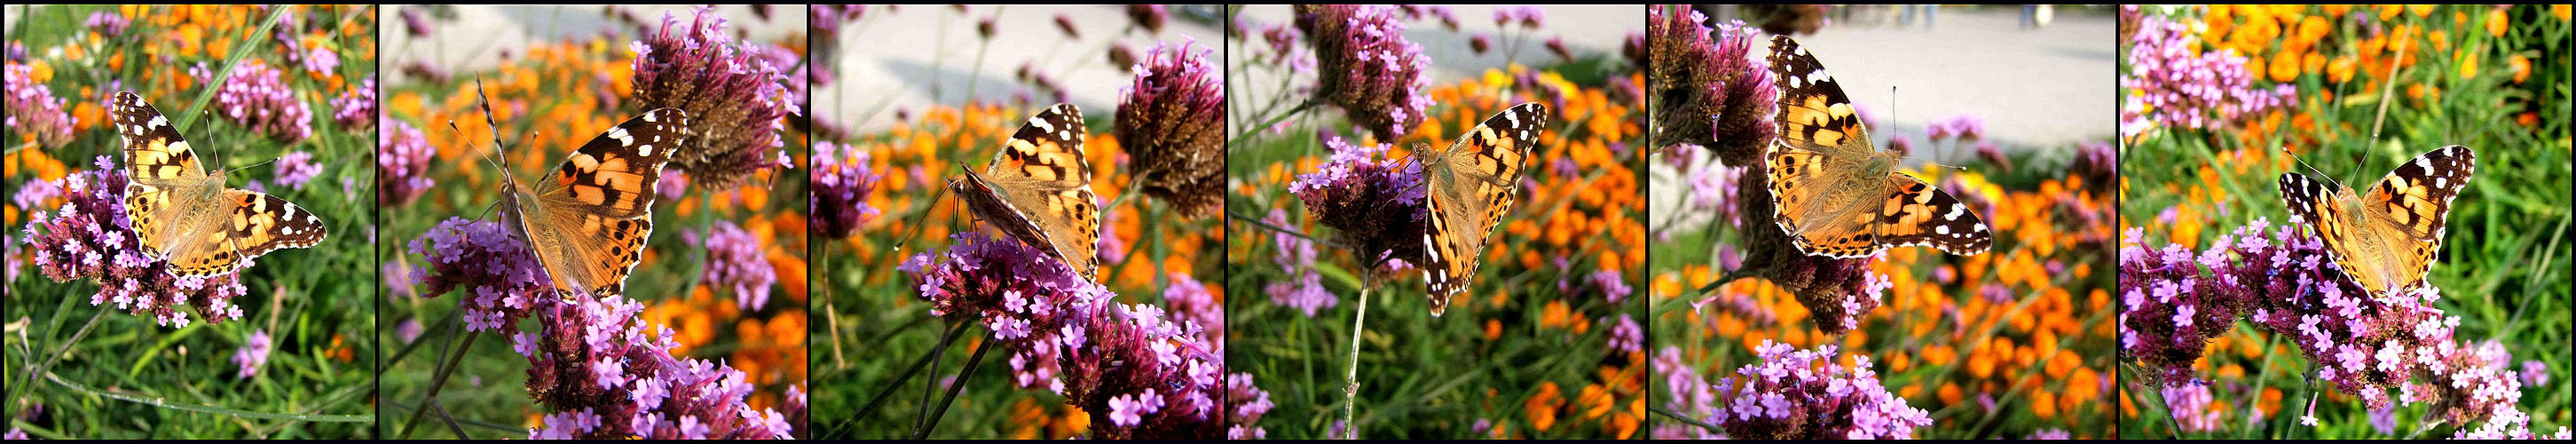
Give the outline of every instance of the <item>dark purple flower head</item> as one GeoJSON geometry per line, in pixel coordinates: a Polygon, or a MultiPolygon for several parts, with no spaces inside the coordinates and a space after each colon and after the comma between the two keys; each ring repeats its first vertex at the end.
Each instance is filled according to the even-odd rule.
{"type": "Polygon", "coordinates": [[[1482,33],[1478,33],[1471,36],[1468,42],[1470,48],[1476,55],[1483,55],[1491,49],[1492,43],[1490,37],[1482,33]]]}
{"type": "Polygon", "coordinates": [[[1516,22],[1524,28],[1535,29],[1542,26],[1544,13],[1538,6],[1496,6],[1494,13],[1494,24],[1498,27],[1504,27],[1516,22]]]}
{"type": "Polygon", "coordinates": [[[763,251],[760,239],[730,221],[718,220],[704,239],[707,262],[701,283],[713,288],[729,289],[740,308],[747,311],[757,311],[766,306],[772,286],[776,283],[775,269],[769,264],[763,251]]]}
{"type": "Polygon", "coordinates": [[[13,133],[29,135],[40,146],[48,148],[60,147],[73,141],[71,131],[74,120],[63,108],[67,101],[55,97],[49,86],[33,81],[33,67],[14,62],[6,64],[5,99],[6,125],[13,133]]]}
{"type": "MultiPolygon", "coordinates": [[[[921,298],[931,302],[934,315],[980,319],[1010,351],[1015,378],[1022,387],[1048,387],[1076,407],[1110,416],[1090,423],[1094,438],[1214,438],[1249,423],[1229,421],[1227,412],[1242,412],[1267,398],[1243,396],[1221,376],[1222,349],[1207,341],[1200,308],[1170,315],[1160,306],[1119,303],[1107,288],[1085,280],[1058,261],[1033,259],[1043,254],[1022,243],[971,232],[955,236],[956,241],[947,253],[915,255],[897,269],[912,275],[921,298]]],[[[1175,302],[1206,303],[1185,294],[1175,302]]]]}
{"type": "Polygon", "coordinates": [[[997,16],[989,15],[977,20],[976,25],[976,29],[978,36],[989,41],[994,36],[997,31],[997,16]]]}
{"type": "Polygon", "coordinates": [[[1777,125],[1772,118],[1778,94],[1766,60],[1751,53],[1760,36],[1740,23],[1709,28],[1706,17],[1695,11],[1684,14],[1658,7],[1650,10],[1649,47],[1649,85],[1659,122],[1672,122],[1655,128],[1654,145],[1662,146],[1685,143],[1704,145],[1717,154],[1722,161],[1732,165],[1754,165],[1763,146],[1778,135],[1777,125]]]}
{"type": "Polygon", "coordinates": [[[2088,141],[2079,142],[2079,147],[2068,168],[2070,173],[2082,178],[2086,187],[2098,193],[2107,193],[2116,184],[2118,163],[2117,153],[2112,144],[2105,141],[2088,141]]]}
{"type": "MultiPolygon", "coordinates": [[[[216,99],[209,109],[230,121],[253,129],[275,141],[291,144],[311,137],[313,114],[308,104],[298,98],[288,85],[283,72],[255,59],[237,66],[227,81],[218,87],[216,99]]],[[[200,83],[213,83],[215,71],[202,62],[188,70],[200,83]]]]}
{"type": "Polygon", "coordinates": [[[59,282],[89,278],[100,286],[89,302],[94,306],[114,305],[116,309],[153,319],[156,325],[184,328],[192,322],[182,307],[190,308],[213,324],[241,318],[243,309],[230,301],[247,291],[236,272],[207,277],[172,277],[169,264],[140,245],[139,236],[131,229],[124,198],[128,183],[127,174],[106,156],[97,157],[93,171],[75,172],[56,182],[34,182],[24,189],[57,189],[65,203],[53,211],[29,208],[29,221],[21,235],[33,254],[32,262],[46,278],[59,282]]]}
{"type": "Polygon", "coordinates": [[[1142,62],[1135,65],[1133,82],[1122,90],[1114,132],[1131,157],[1130,173],[1147,195],[1166,201],[1184,217],[1199,217],[1214,213],[1223,204],[1224,170],[1224,88],[1218,68],[1209,60],[1210,50],[1198,49],[1190,42],[1181,47],[1157,46],[1142,62]]]}
{"type": "Polygon", "coordinates": [[[1552,37],[1545,41],[1544,46],[1553,54],[1568,62],[1573,62],[1576,58],[1565,44],[1561,36],[1556,37],[1552,37]]]}
{"type": "Polygon", "coordinates": [[[879,211],[866,202],[884,177],[875,171],[868,151],[860,146],[823,141],[816,143],[815,167],[813,171],[813,192],[809,193],[810,227],[824,238],[845,238],[879,215],[879,211]]]}
{"type": "Polygon", "coordinates": [[[237,351],[232,360],[238,368],[237,376],[241,379],[246,379],[256,376],[267,360],[270,353],[274,349],[271,336],[262,329],[254,332],[237,351]]]}
{"type": "Polygon", "coordinates": [[[379,137],[376,177],[379,178],[378,195],[379,203],[390,206],[404,206],[414,201],[435,183],[426,172],[435,155],[435,149],[428,144],[424,133],[404,121],[381,116],[379,126],[383,132],[379,137]]]}
{"type": "Polygon", "coordinates": [[[1080,40],[1081,36],[1078,27],[1070,16],[1065,13],[1059,12],[1054,17],[1054,22],[1068,40],[1080,40]]]}
{"type": "Polygon", "coordinates": [[[429,36],[434,29],[434,25],[424,11],[425,7],[412,5],[401,6],[400,16],[407,34],[412,37],[416,38],[429,36]]]}
{"type": "Polygon", "coordinates": [[[1432,100],[1427,92],[1429,61],[1421,46],[1403,38],[1406,24],[1397,20],[1395,7],[1382,5],[1297,5],[1297,21],[1311,40],[1320,68],[1316,93],[1343,109],[1354,126],[1367,129],[1381,140],[1390,140],[1407,133],[1426,117],[1425,112],[1432,100]]]}
{"type": "Polygon", "coordinates": [[[1333,153],[1317,172],[1297,175],[1288,188],[1306,205],[1308,216],[1319,224],[1337,230],[1334,239],[1355,254],[1354,259],[1372,266],[1383,257],[1410,264],[1425,262],[1422,238],[1427,223],[1420,164],[1410,161],[1391,166],[1381,157],[1390,147],[1386,145],[1352,145],[1336,137],[1326,140],[1326,145],[1333,153]]]}
{"type": "Polygon", "coordinates": [[[544,278],[544,270],[521,241],[514,238],[510,229],[497,222],[450,218],[409,243],[410,251],[423,256],[427,267],[422,294],[434,297],[458,290],[467,331],[485,331],[506,329],[528,315],[538,301],[558,299],[544,278]]]}
{"type": "Polygon", "coordinates": [[[736,42],[726,33],[725,19],[715,14],[710,6],[697,9],[691,24],[674,34],[677,16],[667,11],[659,32],[629,45],[636,56],[634,63],[635,96],[641,111],[671,106],[686,111],[691,130],[699,137],[674,153],[669,166],[688,173],[707,189],[726,189],[742,184],[748,176],[784,166],[770,153],[785,146],[780,137],[787,115],[801,113],[783,69],[757,45],[736,42]]]}
{"type": "Polygon", "coordinates": [[[1705,419],[1724,428],[1730,437],[1738,439],[1889,439],[1913,437],[1914,428],[1931,426],[1929,412],[1906,405],[1905,400],[1888,392],[1878,379],[1867,356],[1854,355],[1854,367],[1847,369],[1836,361],[1836,348],[1827,344],[1811,352],[1767,340],[1755,350],[1760,361],[1737,369],[1737,375],[1744,381],[1740,387],[1726,382],[1718,383],[1716,398],[1726,407],[1714,417],[1705,419]]]}
{"type": "Polygon", "coordinates": [[[1167,22],[1169,14],[1166,6],[1158,4],[1130,4],[1127,8],[1127,14],[1131,20],[1133,26],[1140,27],[1151,33],[1160,33],[1167,22]]]}

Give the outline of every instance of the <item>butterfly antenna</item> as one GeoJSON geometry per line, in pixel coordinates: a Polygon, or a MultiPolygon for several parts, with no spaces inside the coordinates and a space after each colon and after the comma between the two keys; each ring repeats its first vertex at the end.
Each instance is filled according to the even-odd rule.
{"type": "Polygon", "coordinates": [[[2304,162],[2304,159],[2292,152],[2285,144],[2279,148],[2283,153],[2293,158],[2293,160],[2301,166],[2315,173],[2315,177],[2320,177],[2334,184],[2338,190],[2344,187],[2342,182],[2327,173],[2304,162]]]}
{"type": "MultiPolygon", "coordinates": [[[[921,231],[929,222],[927,217],[931,212],[936,211],[937,206],[951,189],[947,186],[938,186],[938,191],[929,202],[927,207],[922,210],[921,214],[911,228],[907,231],[905,235],[899,238],[893,250],[898,254],[902,253],[909,241],[918,237],[921,231]]],[[[960,169],[966,168],[961,164],[960,169]]]]}

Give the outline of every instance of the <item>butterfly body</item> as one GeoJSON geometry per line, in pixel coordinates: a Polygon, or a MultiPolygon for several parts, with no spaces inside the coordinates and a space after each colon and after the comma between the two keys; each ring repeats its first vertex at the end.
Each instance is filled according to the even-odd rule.
{"type": "Polygon", "coordinates": [[[222,168],[208,174],[189,145],[157,110],[131,92],[120,92],[116,98],[113,120],[118,129],[130,178],[125,198],[130,226],[137,234],[139,245],[168,261],[173,276],[208,276],[234,272],[250,259],[281,248],[305,248],[319,243],[327,235],[324,221],[286,200],[262,193],[226,187],[222,168]]]}
{"type": "Polygon", "coordinates": [[[1992,233],[1981,217],[1950,194],[1898,169],[1902,153],[1877,150],[1845,93],[1808,51],[1786,36],[1774,36],[1771,57],[1774,82],[1782,94],[1775,118],[1781,134],[1765,151],[1764,162],[1775,210],[1773,220],[1803,253],[1840,258],[1865,258],[1892,247],[1929,246],[1956,254],[1975,255],[1991,249],[1992,233]]]}
{"type": "Polygon", "coordinates": [[[984,223],[1032,247],[1043,250],[1088,280],[1097,281],[1100,213],[1097,196],[1090,188],[1092,176],[1081,142],[1088,132],[1077,107],[1060,103],[1031,117],[1004,145],[982,173],[963,169],[963,175],[949,181],[950,189],[961,197],[970,211],[984,223]]]}
{"type": "Polygon", "coordinates": [[[2454,145],[2424,153],[2403,164],[2363,192],[2296,173],[2284,173],[2279,182],[2285,205],[2314,231],[2333,260],[2354,283],[2383,299],[2424,286],[2430,269],[2438,260],[2449,208],[2474,173],[2474,153],[2466,147],[2454,145]]]}
{"type": "Polygon", "coordinates": [[[1427,150],[1421,154],[1429,219],[1426,224],[1424,273],[1433,316],[1440,316],[1454,296],[1466,291],[1478,268],[1487,238],[1516,201],[1520,175],[1527,165],[1549,116],[1546,106],[1526,102],[1503,111],[1472,128],[1445,149],[1427,150]]]}
{"type": "Polygon", "coordinates": [[[645,112],[613,128],[575,150],[548,177],[531,183],[521,182],[505,172],[501,211],[504,222],[534,252],[556,290],[605,296],[623,294],[623,283],[641,259],[642,249],[652,230],[651,208],[659,193],[656,189],[662,169],[674,151],[696,139],[687,130],[687,113],[673,107],[645,112]]]}

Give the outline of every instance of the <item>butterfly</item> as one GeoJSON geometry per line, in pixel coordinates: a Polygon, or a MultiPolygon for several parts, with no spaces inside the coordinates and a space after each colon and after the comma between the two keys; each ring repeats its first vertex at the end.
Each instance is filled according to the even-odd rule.
{"type": "Polygon", "coordinates": [[[1805,48],[1786,36],[1774,36],[1769,57],[1775,86],[1782,92],[1775,118],[1781,134],[1766,150],[1764,159],[1775,212],[1773,220],[1803,253],[1841,258],[1867,257],[1894,246],[1928,246],[1955,254],[1974,255],[1987,251],[1992,245],[1992,233],[1981,217],[1950,194],[1896,168],[1902,153],[1876,150],[1843,89],[1805,48]]]}
{"type": "Polygon", "coordinates": [[[2392,295],[2424,285],[2426,276],[2439,255],[2449,209],[2474,172],[2474,155],[2468,147],[2453,145],[2427,152],[2396,168],[2362,194],[2340,184],[2330,188],[2327,182],[2296,173],[2284,173],[2278,183],[2284,202],[2298,220],[2304,220],[2324,244],[2326,251],[2352,282],[2377,295],[2392,295]]]}
{"type": "Polygon", "coordinates": [[[1097,282],[1100,215],[1096,194],[1090,189],[1093,174],[1081,145],[1087,131],[1077,106],[1059,103],[1031,117],[1004,145],[980,174],[961,166],[965,176],[949,180],[949,186],[978,218],[1026,244],[1045,251],[1088,280],[1097,282]]]}
{"type": "Polygon", "coordinates": [[[318,244],[326,236],[326,224],[317,216],[284,199],[257,192],[224,187],[223,168],[209,174],[198,161],[191,147],[160,112],[132,92],[119,92],[113,105],[112,120],[117,127],[131,180],[126,188],[125,202],[133,231],[138,235],[141,246],[169,262],[168,274],[179,277],[209,276],[235,272],[248,260],[281,248],[306,248],[318,244]]]}
{"type": "MultiPolygon", "coordinates": [[[[641,259],[642,249],[652,230],[651,208],[659,193],[656,187],[663,168],[673,153],[698,139],[687,128],[687,113],[674,107],[649,110],[612,128],[579,147],[561,162],[550,179],[523,184],[503,168],[504,192],[500,203],[505,225],[535,253],[552,286],[562,294],[585,293],[599,296],[622,295],[624,282],[641,259]]],[[[487,122],[491,112],[486,99],[487,122]]]]}
{"type": "Polygon", "coordinates": [[[1520,176],[1550,115],[1544,104],[1522,103],[1497,114],[1469,130],[1445,149],[1429,150],[1421,154],[1429,217],[1425,233],[1426,263],[1423,268],[1432,315],[1440,317],[1454,296],[1468,290],[1491,232],[1516,200],[1520,176]]]}

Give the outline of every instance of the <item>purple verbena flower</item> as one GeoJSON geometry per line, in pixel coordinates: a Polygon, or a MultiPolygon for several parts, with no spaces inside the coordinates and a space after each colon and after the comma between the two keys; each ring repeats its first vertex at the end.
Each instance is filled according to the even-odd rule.
{"type": "Polygon", "coordinates": [[[1405,23],[1397,19],[1395,7],[1383,5],[1303,5],[1296,7],[1297,22],[1313,44],[1321,68],[1315,92],[1343,110],[1355,127],[1367,129],[1380,140],[1392,140],[1408,132],[1425,117],[1432,100],[1427,92],[1429,61],[1421,46],[1404,38],[1405,23]]]}
{"type": "Polygon", "coordinates": [[[702,284],[715,288],[728,289],[741,309],[755,311],[764,308],[776,279],[775,269],[769,264],[763,251],[761,240],[730,221],[718,220],[705,237],[706,261],[702,284]]]}
{"type": "Polygon", "coordinates": [[[75,119],[63,110],[66,100],[54,97],[49,85],[34,81],[34,67],[16,62],[14,57],[6,66],[5,98],[0,98],[5,104],[6,124],[14,133],[23,134],[35,141],[38,146],[49,148],[59,147],[72,142],[71,130],[75,119]]]}
{"type": "Polygon", "coordinates": [[[1220,71],[1210,58],[1211,49],[1196,49],[1194,40],[1178,48],[1159,43],[1143,60],[1133,66],[1134,80],[1122,89],[1113,133],[1130,156],[1130,176],[1141,183],[1143,193],[1169,203],[1183,217],[1199,217],[1214,213],[1223,204],[1224,170],[1224,89],[1220,71]]]}
{"type": "Polygon", "coordinates": [[[1719,383],[1717,397],[1727,408],[1713,420],[1735,439],[1875,439],[1912,437],[1915,428],[1932,425],[1928,411],[1907,405],[1904,400],[1885,390],[1866,356],[1855,355],[1852,369],[1835,363],[1836,349],[1828,344],[1810,352],[1767,340],[1755,350],[1760,361],[1737,369],[1737,374],[1745,379],[1740,387],[1719,383]]]}
{"type": "MultiPolygon", "coordinates": [[[[313,114],[309,105],[298,97],[285,80],[285,73],[255,59],[236,66],[229,78],[217,88],[216,99],[210,108],[215,114],[235,123],[251,128],[280,143],[295,143],[311,137],[313,114]]],[[[188,71],[200,83],[213,83],[216,72],[202,61],[188,71]]]]}
{"type": "Polygon", "coordinates": [[[869,151],[859,146],[822,141],[815,144],[814,168],[812,172],[813,191],[809,193],[810,225],[818,235],[828,238],[842,238],[848,236],[881,213],[867,202],[883,177],[876,172],[869,151]]]}
{"type": "Polygon", "coordinates": [[[688,172],[698,184],[709,189],[727,189],[743,183],[751,175],[781,167],[769,152],[782,149],[786,115],[802,113],[794,94],[786,84],[790,78],[760,45],[735,42],[725,28],[725,19],[715,14],[713,7],[697,8],[692,23],[675,33],[679,18],[667,11],[659,31],[628,45],[635,54],[633,82],[639,109],[678,108],[686,112],[690,129],[698,137],[674,152],[670,164],[673,169],[688,172]]]}
{"type": "Polygon", "coordinates": [[[378,124],[384,133],[379,136],[376,176],[379,182],[377,198],[381,204],[399,207],[413,202],[434,184],[427,171],[436,153],[435,149],[428,144],[424,133],[404,121],[383,117],[378,124]]]}
{"type": "Polygon", "coordinates": [[[238,377],[242,379],[248,379],[257,375],[259,370],[263,368],[273,348],[272,337],[262,329],[254,332],[236,352],[232,359],[238,368],[238,377]]]}
{"type": "Polygon", "coordinates": [[[168,261],[141,245],[140,236],[131,229],[124,200],[128,185],[127,173],[106,156],[98,156],[93,170],[76,172],[47,185],[30,185],[28,189],[58,189],[65,203],[50,212],[28,206],[29,222],[20,234],[33,255],[31,262],[44,276],[59,283],[84,278],[100,285],[89,301],[94,306],[114,305],[116,309],[153,319],[156,325],[184,328],[192,321],[182,308],[191,308],[210,322],[218,323],[242,317],[242,309],[230,301],[246,292],[237,272],[205,277],[173,277],[168,261]]]}
{"type": "Polygon", "coordinates": [[[332,100],[334,121],[344,130],[361,132],[372,131],[382,116],[378,114],[375,76],[370,75],[354,87],[332,100]]]}

